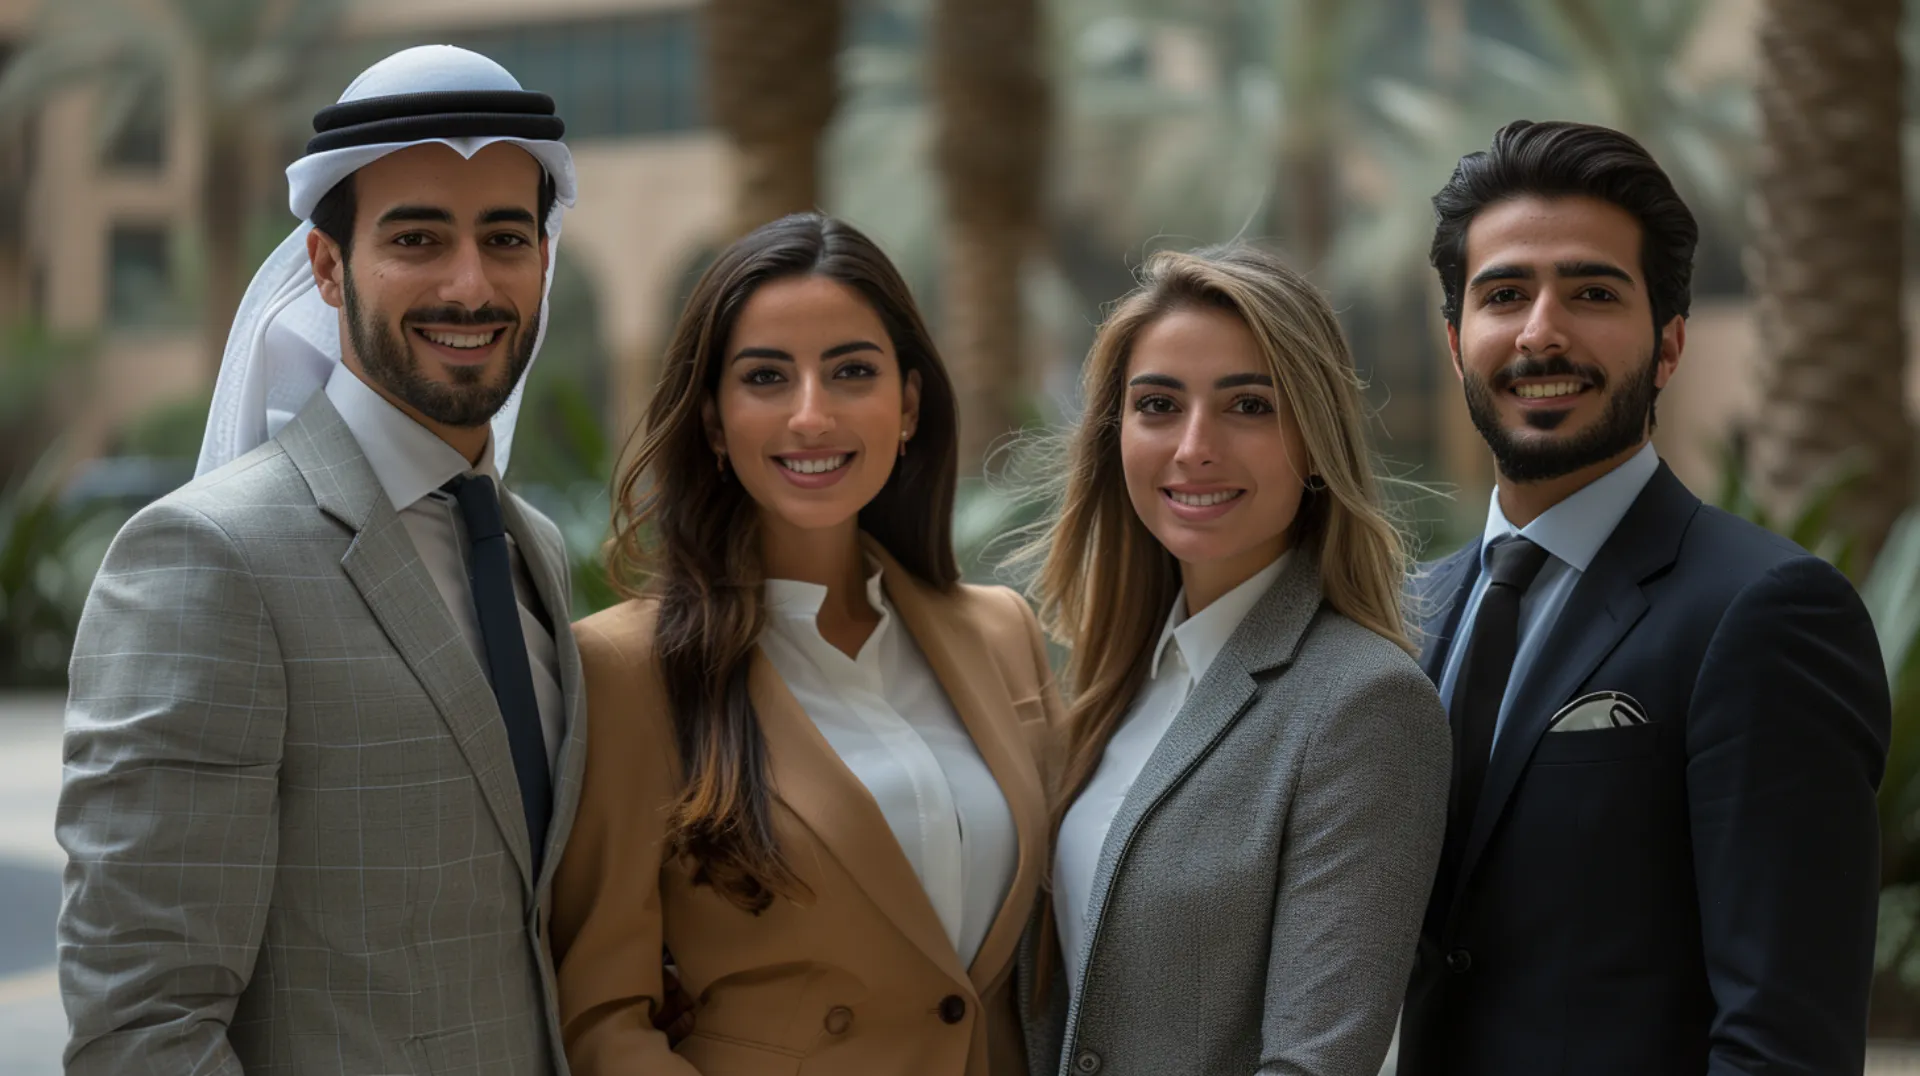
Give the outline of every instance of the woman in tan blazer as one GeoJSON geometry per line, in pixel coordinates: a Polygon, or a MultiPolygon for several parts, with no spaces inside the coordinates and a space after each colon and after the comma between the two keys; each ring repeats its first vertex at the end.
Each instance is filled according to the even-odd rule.
{"type": "Polygon", "coordinates": [[[575,1076],[1024,1073],[1019,1032],[1006,982],[1047,861],[1046,771],[1057,705],[1035,616],[1013,591],[960,585],[950,542],[957,426],[951,385],[904,284],[881,251],[843,222],[801,214],[764,226],[727,249],[697,283],[670,345],[638,453],[620,483],[613,568],[631,600],[575,625],[587,681],[590,745],[579,813],[555,879],[551,930],[566,1051],[575,1076]],[[653,1024],[664,1000],[663,948],[693,1001],[693,1032],[674,1046],[653,1024]]]}

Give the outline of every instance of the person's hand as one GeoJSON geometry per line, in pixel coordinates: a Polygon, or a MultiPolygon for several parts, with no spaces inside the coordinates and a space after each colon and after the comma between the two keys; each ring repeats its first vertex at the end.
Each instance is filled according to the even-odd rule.
{"type": "Polygon", "coordinates": [[[694,1027],[694,1000],[683,988],[670,954],[663,952],[663,1004],[653,1015],[653,1025],[666,1034],[670,1045],[676,1045],[690,1034],[694,1027]]]}

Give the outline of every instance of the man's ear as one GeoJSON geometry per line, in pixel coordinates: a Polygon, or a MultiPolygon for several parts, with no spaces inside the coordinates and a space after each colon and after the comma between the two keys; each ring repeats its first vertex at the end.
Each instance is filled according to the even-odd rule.
{"type": "Polygon", "coordinates": [[[1664,389],[1680,363],[1685,342],[1686,328],[1685,318],[1676,314],[1661,332],[1658,343],[1658,355],[1655,374],[1655,387],[1664,389]]]}
{"type": "Polygon", "coordinates": [[[1457,324],[1449,322],[1446,327],[1451,362],[1457,378],[1464,381],[1464,372],[1459,341],[1459,332],[1457,324]]]}
{"type": "Polygon", "coordinates": [[[328,235],[316,228],[309,231],[307,238],[307,247],[316,285],[323,300],[330,306],[339,309],[345,307],[345,289],[346,261],[338,244],[328,235]]]}

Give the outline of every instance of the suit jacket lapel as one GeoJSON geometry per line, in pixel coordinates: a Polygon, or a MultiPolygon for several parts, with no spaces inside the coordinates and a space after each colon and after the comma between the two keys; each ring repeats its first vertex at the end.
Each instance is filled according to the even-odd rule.
{"type": "Polygon", "coordinates": [[[1441,683],[1451,647],[1453,635],[1457,632],[1468,596],[1479,575],[1481,542],[1477,540],[1438,563],[1414,581],[1414,592],[1418,601],[1416,608],[1423,617],[1421,665],[1431,681],[1437,686],[1441,683]]]}
{"type": "MultiPolygon", "coordinates": [[[[1244,619],[1193,690],[1126,795],[1109,828],[1090,893],[1089,949],[1082,959],[1088,961],[1113,883],[1133,836],[1162,798],[1187,776],[1254,698],[1259,687],[1254,676],[1289,665],[1323,599],[1318,570],[1309,550],[1294,553],[1280,576],[1244,619]]],[[[1066,1026],[1075,1026],[1071,1014],[1066,1026]]]]}
{"type": "Polygon", "coordinates": [[[509,493],[501,498],[503,521],[521,554],[553,631],[564,706],[564,731],[555,769],[553,810],[543,860],[543,876],[536,885],[543,892],[557,866],[576,811],[583,772],[586,743],[583,679],[576,642],[570,629],[571,597],[564,549],[553,549],[542,543],[540,532],[532,525],[519,498],[509,493]]]}
{"type": "Polygon", "coordinates": [[[1553,714],[1569,700],[1648,608],[1642,583],[1674,562],[1686,527],[1700,503],[1663,463],[1575,585],[1513,699],[1491,757],[1480,802],[1459,871],[1453,908],[1461,908],[1460,894],[1553,714]]]}
{"type": "Polygon", "coordinates": [[[872,795],[833,750],[762,651],[756,650],[749,671],[749,692],[765,736],[773,784],[780,799],[814,834],[875,904],[922,952],[957,983],[969,979],[924,889],[872,795]]]}
{"type": "Polygon", "coordinates": [[[865,547],[882,564],[884,586],[906,629],[919,646],[1006,799],[1016,827],[1018,856],[1015,878],[968,972],[978,992],[988,992],[1006,974],[1033,901],[1020,901],[1020,894],[1033,892],[1044,866],[1048,822],[1040,775],[1028,749],[1020,740],[1013,710],[1014,699],[983,639],[962,629],[962,622],[950,613],[951,600],[903,570],[883,548],[869,539],[865,547]]]}
{"type": "Polygon", "coordinates": [[[318,507],[357,532],[341,564],[387,636],[437,708],[470,766],[529,890],[532,886],[526,825],[503,722],[486,676],[453,620],[400,519],[394,511],[357,442],[324,394],[318,394],[276,438],[311,486],[318,507]]]}

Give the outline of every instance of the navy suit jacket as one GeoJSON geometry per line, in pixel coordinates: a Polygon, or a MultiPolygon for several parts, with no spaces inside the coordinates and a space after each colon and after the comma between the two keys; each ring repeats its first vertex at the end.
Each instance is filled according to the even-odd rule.
{"type": "MultiPolygon", "coordinates": [[[[1879,879],[1876,797],[1890,738],[1890,693],[1873,627],[1856,591],[1836,569],[1786,540],[1698,501],[1663,463],[1578,582],[1514,700],[1492,757],[1455,886],[1432,896],[1403,1018],[1400,1076],[1728,1076],[1755,1073],[1831,1076],[1862,1071],[1879,879]],[[1551,717],[1573,699],[1601,690],[1624,692],[1640,703],[1648,724],[1586,731],[1547,732],[1551,717]]],[[[1417,608],[1426,613],[1423,666],[1437,684],[1480,562],[1478,541],[1433,566],[1414,582],[1417,608]]]]}

